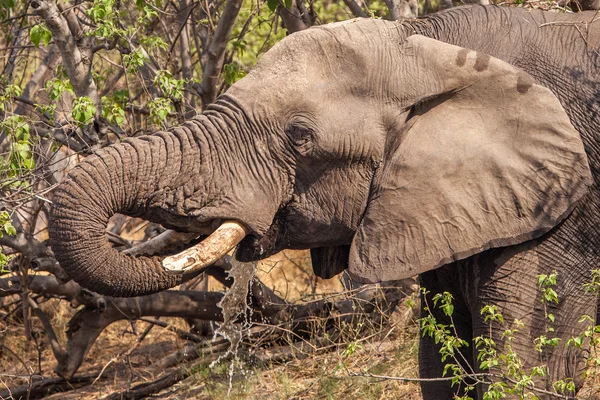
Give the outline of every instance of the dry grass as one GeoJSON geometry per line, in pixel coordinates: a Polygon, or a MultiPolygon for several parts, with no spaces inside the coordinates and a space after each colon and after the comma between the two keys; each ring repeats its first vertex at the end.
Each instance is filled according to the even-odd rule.
{"type": "MultiPolygon", "coordinates": [[[[357,325],[341,327],[342,337],[335,343],[325,340],[311,341],[311,345],[322,350],[308,352],[295,343],[296,350],[284,360],[273,361],[274,350],[246,344],[236,361],[226,360],[210,367],[211,358],[193,362],[186,365],[192,376],[159,394],[162,399],[358,399],[421,399],[418,384],[372,378],[363,375],[369,374],[398,377],[417,377],[418,328],[410,320],[407,306],[403,304],[390,320],[382,322],[366,319],[357,325]]],[[[153,364],[190,344],[168,330],[155,325],[142,343],[128,358],[123,355],[135,345],[138,336],[149,324],[137,321],[135,330],[130,322],[121,321],[108,327],[98,339],[88,354],[78,374],[95,373],[107,366],[102,379],[92,385],[65,393],[54,394],[50,399],[98,399],[145,382],[150,382],[173,370],[159,371],[153,369],[153,364]]],[[[29,375],[40,367],[43,376],[52,377],[55,363],[39,321],[32,319],[41,357],[38,365],[38,348],[34,342],[28,343],[24,340],[24,330],[18,314],[2,325],[0,355],[0,384],[12,387],[25,383],[26,379],[14,375],[29,375]]],[[[323,281],[312,276],[307,252],[286,252],[259,265],[258,276],[280,295],[291,301],[306,301],[341,291],[342,286],[338,280],[323,281]]],[[[54,299],[43,304],[42,308],[49,315],[62,343],[66,343],[66,324],[75,312],[66,302],[54,299]]],[[[588,379],[579,396],[583,399],[600,399],[600,378],[588,379]]],[[[180,318],[163,319],[181,329],[188,329],[180,318]]],[[[324,327],[317,321],[312,328],[323,338],[324,327]]]]}
{"type": "Polygon", "coordinates": [[[406,329],[400,328],[384,341],[365,342],[351,355],[347,355],[347,346],[332,352],[322,352],[305,357],[302,353],[298,353],[290,361],[283,364],[240,362],[230,385],[229,372],[230,362],[221,363],[211,369],[207,363],[195,366],[199,371],[193,377],[181,383],[176,391],[166,398],[173,399],[193,398],[209,400],[226,398],[229,391],[229,398],[234,399],[336,399],[340,398],[373,400],[380,399],[421,399],[419,387],[415,384],[364,377],[358,377],[353,375],[367,373],[383,375],[415,377],[417,372],[416,356],[417,352],[417,342],[416,327],[412,326],[406,329]]]}
{"type": "MultiPolygon", "coordinates": [[[[417,386],[391,382],[379,382],[373,379],[353,377],[349,374],[362,372],[416,376],[416,331],[414,327],[400,327],[385,330],[387,337],[362,342],[351,357],[344,352],[349,344],[321,346],[326,348],[310,355],[298,350],[284,363],[268,362],[268,352],[253,345],[247,347],[236,362],[231,383],[230,398],[263,398],[267,399],[302,398],[337,398],[342,397],[371,399],[388,398],[419,398],[417,386]]],[[[167,371],[153,372],[152,364],[190,344],[168,330],[155,326],[136,350],[127,358],[124,354],[134,346],[139,335],[149,324],[138,321],[135,326],[124,320],[108,327],[95,342],[77,374],[96,373],[107,366],[102,379],[92,385],[65,393],[58,393],[48,398],[57,399],[91,399],[102,398],[113,392],[120,392],[138,384],[154,380],[167,371]]],[[[29,375],[35,372],[45,377],[52,377],[56,362],[48,345],[41,325],[37,319],[32,319],[34,333],[38,343],[25,341],[23,323],[18,316],[7,321],[0,339],[3,346],[0,352],[0,376],[4,385],[11,387],[26,383],[29,375]]],[[[257,275],[279,295],[290,301],[309,301],[341,291],[343,287],[338,279],[324,281],[313,276],[308,252],[288,251],[259,264],[257,275]]],[[[188,364],[193,376],[161,394],[163,398],[179,399],[184,398],[216,399],[225,398],[229,390],[231,361],[225,361],[210,368],[208,360],[188,364]]],[[[61,343],[66,343],[67,322],[76,312],[65,302],[53,298],[41,306],[50,318],[61,343]]],[[[343,337],[347,343],[360,340],[365,331],[384,328],[381,323],[371,321],[363,324],[363,331],[359,332],[347,327],[343,337]]],[[[181,329],[188,329],[182,319],[163,319],[181,329]]],[[[314,330],[324,329],[315,323],[314,330]]]]}

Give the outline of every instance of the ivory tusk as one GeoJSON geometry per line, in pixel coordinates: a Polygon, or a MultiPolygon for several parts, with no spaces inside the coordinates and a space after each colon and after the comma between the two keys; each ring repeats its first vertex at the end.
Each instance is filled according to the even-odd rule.
{"type": "Polygon", "coordinates": [[[162,261],[162,265],[166,272],[172,274],[179,274],[188,273],[211,265],[229,252],[244,238],[247,233],[246,228],[238,222],[234,221],[225,221],[210,235],[204,240],[194,246],[175,255],[167,257],[162,261]]]}

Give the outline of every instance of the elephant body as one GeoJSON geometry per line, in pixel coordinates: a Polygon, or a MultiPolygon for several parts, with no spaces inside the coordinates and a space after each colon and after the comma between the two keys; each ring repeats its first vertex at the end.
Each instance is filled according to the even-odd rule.
{"type": "MultiPolygon", "coordinates": [[[[575,27],[583,21],[593,21],[592,12],[585,14],[524,13],[519,10],[500,8],[489,9],[477,7],[473,9],[456,9],[424,19],[425,23],[414,26],[415,32],[499,58],[526,71],[556,95],[583,140],[594,182],[589,192],[565,221],[541,237],[515,246],[490,250],[425,273],[420,278],[420,283],[434,294],[448,291],[454,295],[459,321],[458,331],[468,342],[474,337],[488,334],[489,326],[483,322],[480,312],[485,304],[499,304],[506,321],[522,320],[527,334],[517,336],[515,346],[517,354],[530,354],[529,365],[548,365],[550,373],[545,379],[548,390],[557,379],[573,377],[580,388],[587,353],[566,345],[567,340],[582,333],[587,324],[577,323],[583,314],[595,317],[597,305],[594,299],[583,294],[583,285],[591,281],[590,271],[600,266],[600,214],[599,179],[600,155],[598,141],[600,130],[600,26],[598,22],[579,32],[575,27]],[[548,274],[558,271],[557,290],[560,303],[551,309],[557,323],[552,325],[561,341],[557,347],[543,354],[532,355],[533,339],[543,335],[549,322],[545,320],[540,289],[533,284],[540,274],[548,274]],[[447,23],[463,29],[438,29],[447,23]]],[[[440,377],[443,369],[438,350],[430,338],[420,338],[420,377],[440,377]]],[[[423,385],[424,398],[451,398],[457,389],[444,383],[423,385]]],[[[503,330],[516,328],[510,323],[494,332],[494,338],[503,343],[500,337],[503,330]]],[[[468,360],[471,365],[477,365],[477,351],[473,349],[468,360]]],[[[448,319],[438,310],[433,312],[440,322],[448,319]]]]}
{"type": "MultiPolygon", "coordinates": [[[[50,232],[52,247],[63,268],[80,284],[107,295],[130,296],[162,290],[182,282],[186,276],[166,273],[161,258],[127,257],[111,249],[103,233],[109,217],[117,212],[139,216],[178,230],[210,234],[225,220],[237,220],[249,234],[238,244],[237,257],[243,260],[262,259],[284,248],[310,248],[316,275],[329,278],[347,268],[356,280],[367,282],[401,279],[420,273],[421,284],[433,293],[447,291],[455,297],[455,328],[467,341],[490,332],[480,313],[484,305],[496,304],[509,325],[492,329],[499,350],[505,343],[500,334],[517,318],[526,326],[513,345],[528,367],[545,364],[549,369],[544,384],[549,390],[553,381],[572,376],[579,386],[586,350],[566,346],[566,341],[586,327],[578,318],[596,313],[596,299],[583,291],[600,256],[599,170],[600,166],[600,19],[592,12],[565,14],[497,7],[471,6],[458,8],[402,23],[377,20],[355,20],[311,29],[289,36],[267,53],[249,75],[235,84],[201,115],[171,130],[108,147],[78,166],[54,193],[50,232]],[[555,316],[553,326],[560,345],[540,353],[533,350],[533,339],[545,333],[548,325],[536,276],[556,271],[559,304],[548,305],[555,316]]],[[[419,357],[421,377],[440,377],[443,369],[435,343],[422,337],[419,357]]],[[[447,382],[422,384],[424,399],[451,398],[456,390],[447,382]]],[[[477,351],[471,346],[465,360],[477,370],[477,351]]],[[[441,323],[446,317],[436,310],[432,311],[441,323]]]]}

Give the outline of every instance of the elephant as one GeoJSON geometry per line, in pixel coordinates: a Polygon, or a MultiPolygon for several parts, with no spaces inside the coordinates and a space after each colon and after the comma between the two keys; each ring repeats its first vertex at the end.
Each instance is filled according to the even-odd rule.
{"type": "MultiPolygon", "coordinates": [[[[496,305],[508,323],[519,318],[527,329],[511,343],[527,366],[546,364],[547,374],[540,386],[549,390],[553,381],[570,376],[579,388],[587,350],[569,347],[566,342],[586,326],[578,318],[596,313],[596,298],[582,290],[600,260],[600,140],[600,19],[593,11],[568,14],[494,6],[463,6],[403,22],[359,18],[313,28],[290,35],[267,52],[248,75],[234,84],[201,114],[170,129],[108,146],[75,167],[54,192],[49,226],[50,244],[62,268],[80,285],[109,296],[136,296],[164,290],[182,283],[190,273],[167,271],[161,257],[133,257],[119,253],[108,244],[105,231],[109,218],[116,213],[145,218],[174,230],[206,236],[206,264],[235,247],[238,260],[257,261],[283,249],[310,249],[314,272],[328,279],[345,270],[358,282],[379,282],[419,275],[420,283],[432,293],[447,292],[454,296],[454,324],[459,335],[468,341],[490,331],[479,312],[487,303],[496,305]],[[547,304],[555,317],[553,335],[561,339],[557,346],[541,354],[533,349],[532,339],[545,332],[546,322],[537,276],[556,271],[559,304],[547,304]]],[[[419,369],[421,378],[442,377],[444,365],[438,355],[439,347],[429,337],[420,338],[419,369]]],[[[456,389],[446,380],[422,383],[423,399],[452,398],[456,389]]],[[[493,326],[492,335],[500,349],[506,343],[502,328],[493,326]]],[[[469,349],[464,359],[477,371],[476,349],[469,349]]],[[[441,311],[430,310],[440,322],[448,319],[441,311]]]]}

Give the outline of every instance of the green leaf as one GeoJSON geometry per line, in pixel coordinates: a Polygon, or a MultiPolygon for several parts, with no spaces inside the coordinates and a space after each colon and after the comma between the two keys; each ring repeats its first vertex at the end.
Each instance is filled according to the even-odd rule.
{"type": "Polygon", "coordinates": [[[581,337],[574,337],[568,341],[567,344],[567,345],[571,345],[577,347],[577,348],[581,348],[583,344],[583,338],[581,337]]]}
{"type": "Polygon", "coordinates": [[[246,76],[246,72],[239,69],[238,65],[234,63],[224,65],[224,81],[229,85],[231,85],[240,79],[246,76]]]}
{"type": "Polygon", "coordinates": [[[172,77],[172,75],[169,71],[163,70],[158,70],[154,79],[154,83],[160,88],[167,97],[171,97],[174,99],[181,99],[183,96],[184,79],[178,80],[172,77]]]}
{"type": "Polygon", "coordinates": [[[37,47],[39,47],[40,42],[44,42],[44,46],[47,46],[52,38],[52,34],[50,30],[43,24],[38,24],[31,28],[30,33],[30,39],[33,44],[37,47]]]}
{"type": "Polygon", "coordinates": [[[16,147],[16,151],[21,158],[22,159],[26,159],[31,158],[31,149],[28,143],[17,143],[16,147]]]}
{"type": "Polygon", "coordinates": [[[0,212],[0,237],[2,237],[4,233],[8,234],[8,235],[12,236],[16,235],[16,230],[12,224],[11,218],[9,213],[7,211],[4,211],[0,212]]]}
{"type": "Polygon", "coordinates": [[[144,65],[146,59],[141,48],[138,48],[130,53],[123,56],[123,62],[126,69],[131,73],[135,73],[140,67],[144,65]]]}
{"type": "Polygon", "coordinates": [[[11,9],[15,7],[16,3],[14,0],[3,0],[1,1],[0,2],[0,8],[11,9]]]}
{"type": "Polygon", "coordinates": [[[542,287],[541,286],[543,285],[547,278],[547,275],[543,274],[539,274],[541,275],[538,275],[538,286],[542,287]]]}
{"type": "Polygon", "coordinates": [[[102,101],[102,117],[111,123],[115,123],[121,127],[125,120],[125,113],[118,102],[110,102],[110,99],[105,96],[101,99],[102,101]]]}
{"type": "Polygon", "coordinates": [[[292,0],[284,0],[284,6],[288,9],[290,9],[292,6],[292,0]]]}
{"type": "Polygon", "coordinates": [[[3,227],[4,231],[10,236],[12,236],[16,235],[16,230],[15,228],[10,221],[9,221],[5,223],[3,227]]]}
{"type": "Polygon", "coordinates": [[[95,0],[92,7],[87,10],[86,9],[86,13],[94,22],[99,23],[106,22],[111,16],[112,18],[113,10],[114,0],[95,0]]]}
{"type": "Polygon", "coordinates": [[[72,116],[75,121],[81,126],[90,124],[93,120],[96,114],[96,108],[92,100],[88,97],[79,97],[73,101],[72,116]]]}
{"type": "Polygon", "coordinates": [[[276,0],[267,0],[267,4],[269,9],[273,12],[276,10],[278,3],[278,1],[276,0]]]}
{"type": "Polygon", "coordinates": [[[55,78],[50,80],[46,84],[46,91],[52,100],[56,101],[62,96],[65,91],[71,94],[74,94],[74,91],[69,79],[67,78],[61,79],[55,78]]]}
{"type": "Polygon", "coordinates": [[[10,98],[17,97],[21,96],[22,92],[22,90],[20,86],[12,84],[10,84],[6,86],[5,91],[5,96],[9,97],[10,98]]]}
{"type": "Polygon", "coordinates": [[[173,110],[173,104],[171,100],[163,97],[160,97],[155,99],[148,102],[148,107],[150,110],[150,116],[153,121],[158,124],[163,124],[166,122],[169,115],[173,110]]]}

